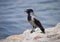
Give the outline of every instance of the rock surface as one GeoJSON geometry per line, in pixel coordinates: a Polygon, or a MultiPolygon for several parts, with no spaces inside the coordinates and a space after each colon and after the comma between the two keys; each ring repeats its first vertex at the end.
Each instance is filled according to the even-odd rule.
{"type": "Polygon", "coordinates": [[[30,33],[31,30],[27,30],[23,32],[23,34],[18,35],[14,35],[10,36],[3,40],[0,40],[0,42],[60,42],[60,23],[59,23],[54,27],[53,27],[45,29],[46,33],[44,34],[39,32],[41,32],[38,28],[34,31],[36,32],[30,33]]]}

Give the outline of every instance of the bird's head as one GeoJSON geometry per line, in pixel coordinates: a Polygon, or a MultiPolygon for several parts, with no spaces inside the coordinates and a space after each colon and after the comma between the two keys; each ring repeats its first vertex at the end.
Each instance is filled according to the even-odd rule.
{"type": "Polygon", "coordinates": [[[28,14],[33,13],[33,9],[26,9],[25,13],[26,12],[28,14]]]}

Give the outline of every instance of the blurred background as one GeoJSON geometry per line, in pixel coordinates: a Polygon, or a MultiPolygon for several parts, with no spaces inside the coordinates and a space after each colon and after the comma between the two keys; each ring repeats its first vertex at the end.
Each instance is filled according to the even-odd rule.
{"type": "Polygon", "coordinates": [[[32,29],[32,26],[28,23],[27,19],[27,15],[24,11],[29,8],[33,9],[35,13],[35,14],[38,18],[44,27],[44,28],[53,27],[58,23],[60,22],[60,0],[0,0],[0,39],[2,39],[14,34],[19,34],[24,32],[22,31],[25,31],[27,29],[32,29]]]}

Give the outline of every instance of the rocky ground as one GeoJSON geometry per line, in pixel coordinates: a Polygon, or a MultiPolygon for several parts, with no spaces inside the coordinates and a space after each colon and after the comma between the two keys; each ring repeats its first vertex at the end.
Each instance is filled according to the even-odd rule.
{"type": "Polygon", "coordinates": [[[44,34],[39,32],[41,32],[38,27],[35,31],[36,32],[30,33],[31,30],[27,30],[23,32],[23,33],[18,35],[14,35],[10,36],[3,40],[0,40],[0,42],[60,42],[60,23],[58,23],[55,27],[47,28],[45,29],[46,33],[44,34]]]}

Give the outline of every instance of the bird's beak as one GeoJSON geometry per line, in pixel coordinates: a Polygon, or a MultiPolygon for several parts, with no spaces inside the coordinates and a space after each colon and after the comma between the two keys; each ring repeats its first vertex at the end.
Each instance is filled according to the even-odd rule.
{"type": "Polygon", "coordinates": [[[27,13],[27,11],[23,11],[26,13],[27,13]]]}
{"type": "Polygon", "coordinates": [[[26,10],[23,12],[28,12],[26,10]]]}

